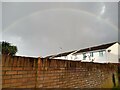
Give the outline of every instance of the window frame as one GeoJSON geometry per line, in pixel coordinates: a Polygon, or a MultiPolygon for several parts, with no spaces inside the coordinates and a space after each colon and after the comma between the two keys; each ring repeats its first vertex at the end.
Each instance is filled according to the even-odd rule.
{"type": "Polygon", "coordinates": [[[84,54],[83,52],[83,60],[86,60],[86,56],[87,57],[85,52],[84,54]]]}
{"type": "Polygon", "coordinates": [[[94,57],[94,56],[93,52],[90,52],[90,57],[94,57]]]}
{"type": "Polygon", "coordinates": [[[102,49],[100,52],[99,50],[99,56],[102,57],[104,56],[103,51],[102,49]]]}

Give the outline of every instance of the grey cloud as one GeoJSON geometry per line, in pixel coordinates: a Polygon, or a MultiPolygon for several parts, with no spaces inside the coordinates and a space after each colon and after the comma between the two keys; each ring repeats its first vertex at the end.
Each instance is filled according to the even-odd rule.
{"type": "Polygon", "coordinates": [[[3,18],[4,30],[12,23],[17,20],[19,20],[18,21],[14,26],[9,29],[5,31],[3,31],[3,39],[15,43],[18,47],[19,51],[18,53],[19,55],[38,56],[45,56],[50,54],[54,54],[67,51],[78,49],[90,46],[108,42],[117,41],[118,34],[117,36],[118,32],[114,26],[118,24],[115,23],[117,22],[116,18],[113,21],[113,17],[117,17],[116,3],[19,3],[19,6],[18,3],[4,3],[3,10],[3,14],[5,15],[3,18]],[[105,5],[106,9],[104,14],[103,15],[103,16],[100,15],[100,11],[103,5],[105,5]],[[105,22],[106,17],[110,22],[105,22]],[[73,9],[78,11],[80,12],[73,11],[69,9],[73,9]],[[110,14],[112,15],[109,15],[111,11],[110,8],[114,12],[110,14]],[[20,17],[21,18],[25,18],[23,20],[19,21],[20,17]],[[54,10],[49,10],[51,8],[54,10]],[[16,12],[21,11],[18,13],[16,12]],[[10,15],[7,14],[10,13],[10,15]],[[104,19],[99,19],[102,18],[104,19]]]}

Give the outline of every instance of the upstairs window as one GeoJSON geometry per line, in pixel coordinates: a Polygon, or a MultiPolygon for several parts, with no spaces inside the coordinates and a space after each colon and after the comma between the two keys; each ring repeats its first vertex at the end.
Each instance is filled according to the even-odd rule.
{"type": "Polygon", "coordinates": [[[99,51],[99,56],[102,57],[103,57],[103,51],[99,51]]]}
{"type": "Polygon", "coordinates": [[[78,59],[77,55],[76,54],[74,59],[78,59]]]}
{"type": "Polygon", "coordinates": [[[85,60],[87,56],[86,57],[86,53],[83,53],[83,60],[85,60]]]}
{"type": "Polygon", "coordinates": [[[90,57],[93,57],[93,52],[90,52],[90,57]]]}

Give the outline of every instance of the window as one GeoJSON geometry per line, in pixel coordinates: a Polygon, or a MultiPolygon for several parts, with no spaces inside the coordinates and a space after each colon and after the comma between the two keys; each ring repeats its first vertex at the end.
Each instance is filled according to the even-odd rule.
{"type": "Polygon", "coordinates": [[[76,54],[74,59],[78,59],[77,55],[76,54]]]}
{"type": "Polygon", "coordinates": [[[90,57],[93,57],[93,52],[90,52],[90,57]]]}
{"type": "Polygon", "coordinates": [[[86,53],[83,53],[83,60],[85,60],[87,56],[86,57],[86,53]]]}
{"type": "Polygon", "coordinates": [[[103,51],[99,51],[99,56],[102,57],[103,55],[103,51]]]}

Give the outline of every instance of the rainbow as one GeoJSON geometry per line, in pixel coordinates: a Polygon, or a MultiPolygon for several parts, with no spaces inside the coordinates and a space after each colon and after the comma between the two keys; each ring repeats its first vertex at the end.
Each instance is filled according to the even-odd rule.
{"type": "Polygon", "coordinates": [[[105,20],[99,16],[96,15],[92,13],[78,9],[68,8],[55,8],[57,9],[53,8],[55,9],[50,9],[42,10],[35,12],[27,16],[21,18],[15,21],[3,30],[3,32],[5,32],[9,30],[10,30],[19,23],[23,21],[24,20],[29,17],[33,17],[38,14],[44,13],[52,11],[67,11],[75,13],[82,14],[80,13],[87,15],[91,17],[93,17],[102,22],[110,26],[115,30],[118,31],[118,27],[113,24],[109,21],[105,20]]]}

